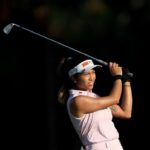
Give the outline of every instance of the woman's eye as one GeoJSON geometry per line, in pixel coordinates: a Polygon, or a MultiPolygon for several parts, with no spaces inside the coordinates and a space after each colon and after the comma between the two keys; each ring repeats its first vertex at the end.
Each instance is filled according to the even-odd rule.
{"type": "Polygon", "coordinates": [[[89,73],[85,73],[85,75],[89,75],[89,73]]]}

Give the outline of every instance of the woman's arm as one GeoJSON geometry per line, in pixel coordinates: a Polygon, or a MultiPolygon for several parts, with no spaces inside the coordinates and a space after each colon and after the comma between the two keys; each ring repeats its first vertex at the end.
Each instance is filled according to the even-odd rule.
{"type": "Polygon", "coordinates": [[[113,105],[118,104],[121,96],[122,88],[122,83],[121,79],[117,79],[114,83],[113,87],[109,95],[107,96],[106,96],[95,98],[87,96],[79,96],[75,97],[70,106],[71,107],[71,111],[76,117],[80,117],[84,114],[94,112],[99,110],[102,109],[106,108],[113,105]]]}
{"type": "Polygon", "coordinates": [[[133,99],[132,94],[131,83],[129,82],[125,82],[123,85],[123,93],[122,98],[119,105],[114,105],[110,107],[112,111],[113,116],[119,118],[127,119],[131,118],[132,114],[132,109],[133,99]]]}

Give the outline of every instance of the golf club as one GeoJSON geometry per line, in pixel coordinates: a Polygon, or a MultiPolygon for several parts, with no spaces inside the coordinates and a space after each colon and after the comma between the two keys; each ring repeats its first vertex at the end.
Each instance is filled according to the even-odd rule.
{"type": "MultiPolygon", "coordinates": [[[[6,34],[9,34],[14,27],[16,27],[31,33],[45,39],[61,46],[73,51],[85,56],[92,59],[96,61],[102,65],[104,66],[108,66],[108,63],[107,62],[100,59],[98,59],[92,56],[82,52],[71,47],[61,43],[57,41],[47,37],[36,32],[32,30],[26,28],[15,23],[11,23],[7,25],[3,28],[3,32],[6,34]]],[[[131,78],[133,75],[133,73],[129,72],[128,74],[131,78]]]]}

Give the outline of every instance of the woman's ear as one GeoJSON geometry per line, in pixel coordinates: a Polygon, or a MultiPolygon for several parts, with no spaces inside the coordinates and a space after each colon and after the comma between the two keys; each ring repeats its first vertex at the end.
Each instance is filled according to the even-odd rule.
{"type": "Polygon", "coordinates": [[[76,81],[77,82],[74,76],[72,76],[71,79],[75,85],[76,81]]]}

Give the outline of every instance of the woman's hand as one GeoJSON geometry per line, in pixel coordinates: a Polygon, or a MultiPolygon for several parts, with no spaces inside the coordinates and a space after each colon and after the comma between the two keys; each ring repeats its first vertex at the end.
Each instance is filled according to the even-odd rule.
{"type": "Polygon", "coordinates": [[[111,62],[109,64],[109,69],[112,76],[121,75],[121,77],[123,73],[122,69],[123,68],[118,65],[120,64],[118,64],[114,62],[115,63],[111,62]]]}

